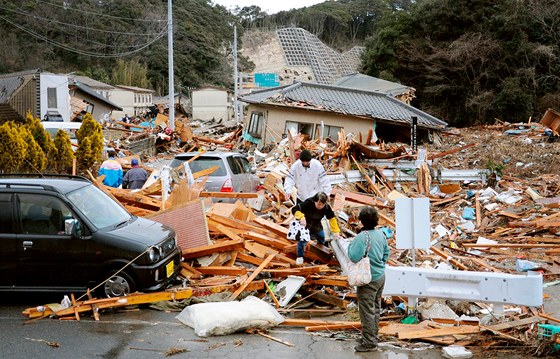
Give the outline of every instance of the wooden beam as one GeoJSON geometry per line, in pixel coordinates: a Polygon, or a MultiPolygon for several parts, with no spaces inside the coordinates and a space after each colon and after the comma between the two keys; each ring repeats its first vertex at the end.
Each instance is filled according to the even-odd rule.
{"type": "Polygon", "coordinates": [[[207,266],[205,267],[198,267],[197,270],[201,273],[205,275],[226,275],[231,276],[242,275],[247,273],[247,269],[243,267],[236,267],[214,266],[207,266]]]}
{"type": "Polygon", "coordinates": [[[208,197],[229,198],[258,198],[258,194],[257,193],[235,192],[200,192],[199,197],[208,197]]]}
{"type": "Polygon", "coordinates": [[[479,326],[455,326],[455,327],[432,329],[424,329],[407,332],[398,332],[398,338],[402,340],[407,339],[414,339],[436,337],[440,336],[455,335],[459,335],[479,333],[481,330],[479,326]]]}
{"type": "Polygon", "coordinates": [[[465,243],[461,243],[462,246],[466,248],[498,248],[502,247],[507,248],[560,248],[560,244],[553,244],[547,243],[543,244],[535,243],[521,243],[517,244],[509,243],[499,244],[501,243],[493,244],[487,244],[465,243]]]}
{"type": "Polygon", "coordinates": [[[428,156],[428,160],[432,160],[438,158],[443,157],[450,154],[458,152],[463,150],[477,145],[477,143],[472,143],[461,147],[449,150],[428,156]]]}
{"type": "Polygon", "coordinates": [[[274,255],[269,255],[261,264],[249,277],[231,296],[229,299],[231,301],[235,300],[247,286],[249,284],[263,271],[269,263],[274,257],[274,255]]]}
{"type": "Polygon", "coordinates": [[[213,166],[199,171],[192,174],[194,179],[196,179],[207,176],[219,169],[219,166],[213,166]]]}
{"type": "Polygon", "coordinates": [[[361,322],[350,322],[346,324],[330,324],[313,326],[309,326],[305,327],[305,330],[309,332],[322,331],[349,330],[347,329],[356,330],[361,330],[362,327],[361,322]]]}
{"type": "Polygon", "coordinates": [[[361,165],[357,162],[353,156],[351,156],[352,159],[355,164],[362,175],[366,180],[375,193],[380,197],[384,198],[385,196],[381,191],[375,184],[361,165]]]}
{"type": "Polygon", "coordinates": [[[243,249],[243,240],[238,241],[232,241],[204,246],[197,247],[183,250],[182,253],[184,259],[188,259],[201,257],[212,254],[217,253],[239,250],[243,249]]]}
{"type": "Polygon", "coordinates": [[[257,217],[252,221],[258,224],[283,237],[283,238],[287,238],[288,230],[288,229],[277,224],[271,221],[258,217],[257,217]]]}
{"type": "Polygon", "coordinates": [[[243,234],[243,238],[250,239],[256,242],[266,246],[272,247],[279,250],[283,250],[287,245],[285,243],[255,232],[250,231],[243,234]]]}

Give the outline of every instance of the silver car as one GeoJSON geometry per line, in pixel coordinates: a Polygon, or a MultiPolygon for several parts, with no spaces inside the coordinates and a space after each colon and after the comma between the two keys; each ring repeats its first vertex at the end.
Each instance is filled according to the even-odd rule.
{"type": "Polygon", "coordinates": [[[195,152],[191,153],[185,153],[177,155],[170,165],[173,169],[179,167],[181,164],[188,165],[193,174],[200,171],[216,166],[219,168],[210,174],[205,186],[205,190],[209,192],[256,192],[259,184],[258,178],[246,157],[241,154],[233,152],[224,152],[212,151],[203,154],[190,163],[186,162],[199,154],[195,152]]]}

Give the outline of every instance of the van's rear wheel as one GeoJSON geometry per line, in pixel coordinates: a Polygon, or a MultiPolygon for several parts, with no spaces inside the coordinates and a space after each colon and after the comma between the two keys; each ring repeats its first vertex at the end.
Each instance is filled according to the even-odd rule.
{"type": "Polygon", "coordinates": [[[104,294],[108,297],[118,297],[127,295],[136,291],[135,285],[133,280],[128,274],[124,272],[119,273],[114,275],[108,280],[107,280],[103,286],[104,294]]]}

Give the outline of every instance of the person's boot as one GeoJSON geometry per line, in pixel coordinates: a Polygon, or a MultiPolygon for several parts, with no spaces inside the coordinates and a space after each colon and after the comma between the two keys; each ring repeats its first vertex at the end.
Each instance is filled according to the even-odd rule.
{"type": "Polygon", "coordinates": [[[377,345],[370,345],[360,344],[356,346],[355,345],[354,350],[357,352],[370,352],[379,350],[377,345]]]}
{"type": "Polygon", "coordinates": [[[302,266],[303,264],[303,257],[298,257],[296,260],[296,265],[298,266],[302,266]]]}

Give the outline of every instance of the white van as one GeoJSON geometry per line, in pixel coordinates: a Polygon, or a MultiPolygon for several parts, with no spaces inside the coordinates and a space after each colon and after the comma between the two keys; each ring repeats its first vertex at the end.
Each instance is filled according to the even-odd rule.
{"type": "Polygon", "coordinates": [[[74,151],[77,146],[76,132],[81,126],[83,122],[62,122],[46,121],[42,121],[41,123],[45,129],[50,135],[54,139],[56,132],[60,129],[65,130],[68,134],[70,138],[74,151]]]}

